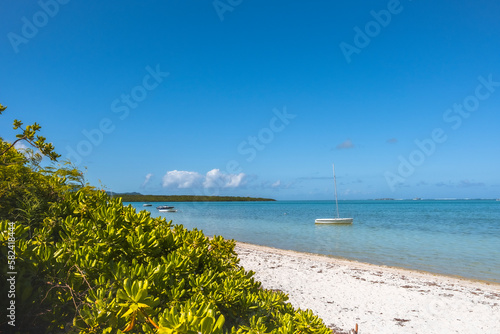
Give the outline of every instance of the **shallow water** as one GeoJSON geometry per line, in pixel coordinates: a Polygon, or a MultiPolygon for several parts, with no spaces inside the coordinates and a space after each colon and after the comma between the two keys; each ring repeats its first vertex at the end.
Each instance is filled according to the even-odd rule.
{"type": "Polygon", "coordinates": [[[153,203],[153,207],[143,207],[141,203],[128,203],[140,210],[146,209],[151,212],[153,217],[163,216],[177,224],[181,224],[190,229],[197,228],[209,236],[219,235],[240,241],[279,248],[341,257],[375,264],[401,267],[500,283],[500,202],[492,200],[451,200],[437,201],[424,200],[420,201],[339,201],[340,216],[355,218],[353,225],[314,225],[315,218],[335,217],[335,204],[331,201],[226,202],[200,203],[184,202],[180,203],[153,203]],[[171,204],[179,210],[175,213],[159,213],[155,207],[162,204],[171,204]]]}

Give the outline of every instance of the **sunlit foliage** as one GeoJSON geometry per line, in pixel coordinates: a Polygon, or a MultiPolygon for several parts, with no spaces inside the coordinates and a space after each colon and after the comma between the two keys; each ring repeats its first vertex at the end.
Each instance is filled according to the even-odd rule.
{"type": "MultiPolygon", "coordinates": [[[[0,139],[0,213],[0,257],[7,260],[9,234],[8,230],[11,226],[15,237],[16,305],[16,331],[20,333],[275,333],[331,333],[321,320],[308,311],[295,310],[287,301],[287,296],[280,292],[263,289],[253,276],[238,265],[239,260],[234,250],[234,241],[216,237],[210,239],[198,230],[188,230],[162,218],[152,218],[147,211],[138,212],[131,206],[123,206],[121,198],[111,198],[103,191],[84,185],[81,173],[71,168],[40,167],[40,159],[19,151],[11,144],[0,139]]],[[[5,318],[0,320],[0,332],[12,329],[5,318]]],[[[0,280],[6,282],[8,275],[4,260],[0,280]]],[[[40,151],[41,156],[55,157],[53,150],[40,151]]],[[[8,285],[1,284],[0,295],[7,296],[8,285]]],[[[8,300],[2,297],[2,309],[6,309],[8,300]]],[[[34,148],[39,149],[41,142],[34,142],[34,148]]]]}

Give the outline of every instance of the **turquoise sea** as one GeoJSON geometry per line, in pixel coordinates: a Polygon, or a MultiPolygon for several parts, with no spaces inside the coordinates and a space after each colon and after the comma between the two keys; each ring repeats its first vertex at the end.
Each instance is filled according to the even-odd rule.
{"type": "Polygon", "coordinates": [[[340,216],[355,218],[353,225],[314,225],[315,218],[327,218],[335,216],[335,203],[331,201],[286,201],[266,202],[152,203],[153,207],[143,207],[143,203],[127,203],[140,210],[149,210],[153,217],[163,216],[177,224],[181,224],[190,229],[197,228],[203,231],[207,236],[220,235],[227,238],[254,244],[350,259],[374,264],[401,267],[500,283],[500,201],[490,200],[400,200],[391,201],[362,200],[356,201],[339,201],[340,216]],[[179,212],[171,213],[157,212],[156,205],[174,205],[179,212]]]}

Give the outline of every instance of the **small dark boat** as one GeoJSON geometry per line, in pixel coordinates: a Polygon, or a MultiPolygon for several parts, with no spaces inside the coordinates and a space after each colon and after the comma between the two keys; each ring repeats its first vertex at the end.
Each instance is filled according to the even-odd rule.
{"type": "Polygon", "coordinates": [[[158,206],[157,209],[160,210],[166,210],[175,208],[172,206],[168,206],[164,205],[162,206],[158,206]]]}
{"type": "Polygon", "coordinates": [[[165,206],[158,206],[157,208],[159,212],[177,212],[177,211],[173,206],[169,206],[163,205],[165,206]]]}

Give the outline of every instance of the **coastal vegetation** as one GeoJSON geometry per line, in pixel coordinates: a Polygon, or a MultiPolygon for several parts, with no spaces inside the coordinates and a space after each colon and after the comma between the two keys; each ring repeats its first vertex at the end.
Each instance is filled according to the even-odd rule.
{"type": "Polygon", "coordinates": [[[161,218],[152,218],[147,211],[138,212],[131,206],[123,206],[121,197],[112,198],[105,192],[86,184],[81,173],[69,164],[42,166],[42,156],[55,162],[59,157],[38,133],[41,127],[37,125],[22,128],[22,122],[15,121],[14,128],[23,130],[16,138],[28,143],[31,148],[20,150],[0,137],[0,252],[2,260],[1,281],[11,283],[1,285],[0,293],[3,297],[0,307],[9,314],[0,321],[0,332],[37,333],[184,333],[332,333],[312,311],[295,310],[287,301],[287,296],[279,291],[266,290],[241,266],[234,250],[235,242],[221,237],[210,239],[197,229],[190,230],[161,218]]]}
{"type": "Polygon", "coordinates": [[[108,193],[112,197],[121,197],[123,202],[221,202],[244,201],[275,201],[274,199],[262,198],[245,197],[233,196],[206,196],[184,195],[145,195],[137,193],[108,193]]]}

